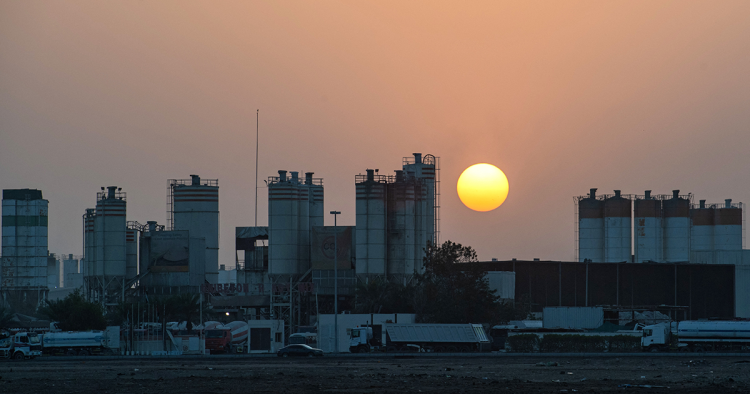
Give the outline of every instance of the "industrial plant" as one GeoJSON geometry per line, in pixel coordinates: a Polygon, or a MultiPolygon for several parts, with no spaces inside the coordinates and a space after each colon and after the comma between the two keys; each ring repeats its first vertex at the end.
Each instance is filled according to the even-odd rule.
{"type": "MultiPolygon", "coordinates": [[[[356,194],[356,225],[338,225],[338,212],[324,210],[324,181],[313,172],[279,171],[266,179],[268,195],[268,226],[236,227],[234,262],[219,262],[219,179],[188,178],[166,180],[166,224],[127,220],[127,194],[118,186],[100,187],[94,205],[82,215],[83,255],[48,253],[48,203],[36,189],[3,190],[1,290],[4,306],[33,313],[48,300],[59,299],[79,288],[87,299],[111,310],[128,301],[179,295],[194,295],[201,300],[200,330],[244,331],[242,352],[270,352],[291,340],[314,341],[328,353],[347,348],[347,330],[366,324],[415,324],[415,314],[348,314],[354,309],[357,287],[374,283],[409,285],[424,269],[425,246],[440,243],[440,164],[437,156],[416,153],[402,159],[400,168],[389,174],[370,168],[353,177],[356,194]],[[202,319],[205,311],[227,324],[202,319]],[[323,225],[327,214],[335,225],[323,225]]],[[[502,301],[529,316],[584,330],[607,322],[616,325],[644,316],[672,321],[750,318],[750,253],[744,247],[744,205],[728,199],[720,203],[694,202],[692,194],[652,194],[649,189],[642,194],[597,194],[597,188],[575,198],[576,261],[490,261],[469,263],[486,273],[488,285],[502,301]]],[[[466,344],[444,343],[430,350],[485,351],[488,346],[479,325],[469,325],[466,344]]],[[[238,342],[226,337],[214,345],[204,344],[200,351],[236,349],[238,342]]],[[[128,353],[162,347],[163,336],[137,348],[129,338],[128,353]]],[[[139,329],[149,334],[157,323],[144,320],[139,329]]],[[[352,348],[359,352],[371,351],[367,340],[352,348]]],[[[185,331],[185,323],[174,322],[174,335],[185,331]]],[[[154,318],[159,312],[148,310],[136,315],[154,318]]],[[[190,336],[172,337],[175,348],[190,336]]],[[[381,335],[365,329],[357,331],[366,337],[381,335]]],[[[383,326],[395,335],[401,328],[383,326]]],[[[195,343],[183,348],[198,352],[195,343]]],[[[400,340],[389,337],[389,343],[398,344],[400,340]]]]}

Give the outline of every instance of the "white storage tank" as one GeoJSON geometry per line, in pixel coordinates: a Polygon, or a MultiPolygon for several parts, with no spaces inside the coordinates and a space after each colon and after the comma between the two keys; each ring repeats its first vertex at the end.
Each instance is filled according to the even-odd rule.
{"type": "Polygon", "coordinates": [[[577,198],[578,206],[578,260],[582,262],[589,260],[592,262],[604,262],[604,202],[597,198],[596,194],[597,188],[592,188],[587,196],[582,196],[577,198]]]}
{"type": "Polygon", "coordinates": [[[705,200],[700,200],[698,206],[694,205],[690,211],[691,225],[691,250],[698,251],[710,251],[714,249],[713,241],[714,235],[714,206],[706,206],[705,200]]]}
{"type": "Polygon", "coordinates": [[[106,191],[98,193],[97,197],[95,227],[96,260],[95,275],[110,278],[116,277],[123,278],[126,273],[126,206],[125,193],[121,192],[116,186],[109,186],[106,191]]]}
{"type": "Polygon", "coordinates": [[[662,202],[664,221],[664,258],[665,262],[689,262],[690,242],[690,195],[684,196],[679,196],[679,190],[673,190],[672,198],[664,199],[662,202]]]}
{"type": "Polygon", "coordinates": [[[731,199],[727,199],[724,204],[717,207],[714,212],[714,250],[742,250],[742,203],[733,204],[731,199]]]}
{"type": "Polygon", "coordinates": [[[366,169],[366,176],[358,175],[356,179],[356,252],[357,260],[356,271],[357,275],[386,275],[386,214],[387,180],[384,176],[376,178],[373,169],[366,169]]]}
{"type": "Polygon", "coordinates": [[[190,238],[204,238],[206,246],[205,257],[205,278],[210,283],[217,283],[218,278],[219,232],[219,188],[217,179],[202,179],[197,175],[192,175],[188,183],[182,180],[170,180],[170,185],[172,189],[173,207],[173,230],[188,230],[190,238]]]}
{"type": "Polygon", "coordinates": [[[270,177],[268,181],[269,215],[269,275],[294,275],[298,273],[298,254],[299,220],[298,183],[293,183],[287,177],[287,171],[279,170],[279,177],[270,177]]]}
{"type": "Polygon", "coordinates": [[[650,190],[646,190],[643,198],[637,198],[634,202],[634,212],[635,260],[636,263],[650,262],[661,262],[663,258],[663,224],[661,208],[661,201],[652,197],[650,190]]]}
{"type": "Polygon", "coordinates": [[[606,199],[604,203],[605,257],[605,262],[631,262],[631,225],[632,201],[628,198],[622,196],[620,190],[615,190],[615,196],[606,199]]]}

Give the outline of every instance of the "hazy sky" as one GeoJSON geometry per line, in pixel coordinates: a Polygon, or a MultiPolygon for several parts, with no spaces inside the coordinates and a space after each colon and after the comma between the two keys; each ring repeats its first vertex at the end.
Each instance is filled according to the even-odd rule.
{"type": "MultiPolygon", "coordinates": [[[[39,188],[50,202],[49,249],[56,253],[82,254],[82,213],[94,205],[100,186],[117,185],[128,194],[128,220],[166,222],[166,181],[171,178],[188,178],[191,173],[220,180],[221,264],[234,265],[234,227],[253,225],[255,157],[255,109],[260,109],[260,183],[279,169],[314,172],[325,181],[325,210],[341,210],[340,224],[355,225],[355,175],[376,167],[384,175],[400,168],[402,158],[416,151],[441,157],[441,237],[475,247],[480,258],[572,260],[574,253],[574,199],[595,186],[603,193],[622,188],[623,193],[669,193],[676,188],[715,203],[727,198],[750,203],[750,165],[750,1],[546,1],[433,1],[52,1],[0,1],[0,188],[39,188]],[[482,161],[501,167],[511,183],[506,204],[489,213],[472,212],[458,200],[455,186],[462,169],[482,161]]],[[[267,192],[259,189],[259,225],[267,224],[267,192]]]]}

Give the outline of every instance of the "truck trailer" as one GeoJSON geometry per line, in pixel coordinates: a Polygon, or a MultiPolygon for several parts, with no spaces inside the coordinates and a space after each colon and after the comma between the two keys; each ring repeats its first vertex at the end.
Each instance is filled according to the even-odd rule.
{"type": "Polygon", "coordinates": [[[96,330],[88,331],[54,331],[44,334],[42,340],[42,350],[45,354],[75,356],[75,355],[84,356],[100,354],[110,354],[119,352],[120,342],[120,326],[108,326],[105,331],[96,330]]]}
{"type": "Polygon", "coordinates": [[[680,321],[682,322],[663,323],[646,326],[643,330],[643,335],[641,339],[642,350],[654,352],[674,350],[699,352],[712,351],[750,351],[750,321],[680,321]]]}
{"type": "Polygon", "coordinates": [[[491,344],[485,333],[481,324],[395,324],[387,323],[352,328],[350,335],[350,353],[367,353],[372,351],[401,352],[423,351],[428,352],[468,352],[491,351],[491,344]]]}

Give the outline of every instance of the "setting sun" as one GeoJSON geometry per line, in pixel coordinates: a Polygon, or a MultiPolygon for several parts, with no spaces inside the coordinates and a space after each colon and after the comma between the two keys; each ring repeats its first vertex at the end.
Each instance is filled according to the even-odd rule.
{"type": "Polygon", "coordinates": [[[500,169],[493,165],[485,163],[480,163],[468,167],[460,176],[457,183],[457,190],[460,200],[469,208],[476,211],[484,212],[493,210],[499,207],[504,202],[507,197],[509,189],[508,179],[500,169]]]}

